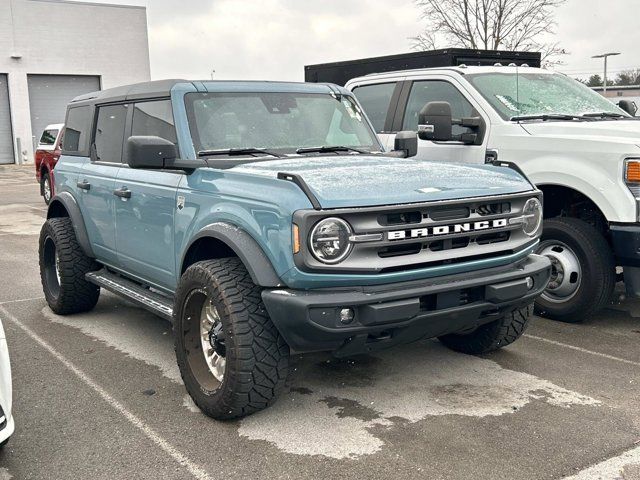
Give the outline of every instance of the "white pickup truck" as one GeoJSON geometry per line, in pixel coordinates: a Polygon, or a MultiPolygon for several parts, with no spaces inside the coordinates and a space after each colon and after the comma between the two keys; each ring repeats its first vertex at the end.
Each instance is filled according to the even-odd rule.
{"type": "Polygon", "coordinates": [[[584,85],[564,75],[537,68],[493,65],[495,66],[461,67],[428,68],[368,75],[350,80],[345,86],[354,92],[387,148],[393,148],[395,133],[405,130],[419,130],[419,152],[416,159],[455,162],[483,163],[497,159],[515,163],[544,193],[545,230],[537,250],[551,259],[553,267],[551,283],[535,305],[539,313],[562,321],[577,322],[594,313],[610,302],[617,277],[616,266],[622,267],[628,295],[640,296],[640,121],[584,85]]]}

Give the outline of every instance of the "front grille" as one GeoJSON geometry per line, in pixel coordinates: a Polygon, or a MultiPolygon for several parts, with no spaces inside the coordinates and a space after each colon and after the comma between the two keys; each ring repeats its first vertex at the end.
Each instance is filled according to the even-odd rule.
{"type": "Polygon", "coordinates": [[[294,216],[294,222],[299,226],[301,235],[307,235],[318,220],[334,215],[345,220],[352,226],[355,241],[351,254],[340,264],[328,266],[317,261],[306,251],[307,245],[303,245],[303,250],[296,258],[296,264],[304,270],[321,271],[377,272],[382,273],[450,264],[507,255],[533,243],[534,239],[525,235],[516,219],[521,216],[525,202],[540,192],[529,192],[522,194],[484,198],[462,201],[448,201],[419,204],[324,211],[298,211],[294,216]],[[365,240],[376,240],[358,242],[358,236],[370,235],[365,240]]]}
{"type": "Polygon", "coordinates": [[[0,431],[4,429],[6,426],[8,422],[8,419],[7,419],[3,410],[1,406],[0,409],[0,431]]]}

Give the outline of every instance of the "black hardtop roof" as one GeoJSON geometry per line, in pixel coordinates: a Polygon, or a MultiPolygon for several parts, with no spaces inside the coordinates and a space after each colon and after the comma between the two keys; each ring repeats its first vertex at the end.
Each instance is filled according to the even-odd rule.
{"type": "MultiPolygon", "coordinates": [[[[297,86],[296,89],[306,84],[303,82],[279,81],[247,80],[242,80],[238,81],[228,80],[205,80],[165,79],[121,86],[85,94],[78,96],[71,101],[69,107],[73,106],[101,104],[134,100],[141,100],[155,98],[164,98],[170,96],[172,88],[177,84],[184,83],[191,84],[199,91],[207,91],[206,84],[212,84],[227,85],[232,84],[236,85],[241,84],[272,84],[297,86]]],[[[310,90],[316,90],[320,84],[307,84],[310,90]]],[[[327,84],[323,84],[331,90],[335,90],[339,87],[327,84]]]]}
{"type": "Polygon", "coordinates": [[[86,104],[103,103],[159,97],[168,97],[173,86],[179,83],[189,83],[189,80],[177,79],[167,79],[163,80],[151,81],[116,87],[99,91],[91,92],[74,98],[71,102],[73,104],[86,104]]]}

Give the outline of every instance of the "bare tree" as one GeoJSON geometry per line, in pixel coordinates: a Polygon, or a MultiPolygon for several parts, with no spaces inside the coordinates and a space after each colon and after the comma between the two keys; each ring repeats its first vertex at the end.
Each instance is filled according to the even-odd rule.
{"type": "Polygon", "coordinates": [[[554,9],[563,4],[567,0],[415,0],[416,5],[422,10],[421,16],[427,23],[425,31],[412,39],[412,48],[419,50],[434,49],[441,45],[476,49],[501,50],[541,51],[546,64],[562,63],[556,57],[566,53],[558,44],[545,42],[543,38],[553,33],[556,25],[552,14],[554,9]]]}

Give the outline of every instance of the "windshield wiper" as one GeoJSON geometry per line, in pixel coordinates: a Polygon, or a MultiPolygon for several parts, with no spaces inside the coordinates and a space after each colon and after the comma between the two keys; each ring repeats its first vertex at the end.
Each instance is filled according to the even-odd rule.
{"type": "Polygon", "coordinates": [[[589,112],[591,113],[587,113],[583,114],[584,117],[595,118],[633,118],[627,116],[620,113],[612,112],[589,112]]]}
{"type": "Polygon", "coordinates": [[[282,158],[282,155],[268,150],[258,148],[254,148],[236,148],[222,149],[202,150],[197,153],[198,157],[217,156],[229,156],[252,155],[256,154],[261,155],[267,155],[279,158],[282,158]]]}
{"type": "Polygon", "coordinates": [[[527,115],[515,116],[510,118],[511,121],[541,120],[543,121],[554,120],[592,120],[592,118],[581,115],[563,114],[557,114],[554,113],[550,114],[543,114],[527,115]]]}
{"type": "Polygon", "coordinates": [[[310,147],[298,148],[296,151],[297,154],[312,153],[320,153],[343,152],[354,152],[362,154],[371,154],[372,152],[344,146],[318,146],[316,147],[310,147]]]}

